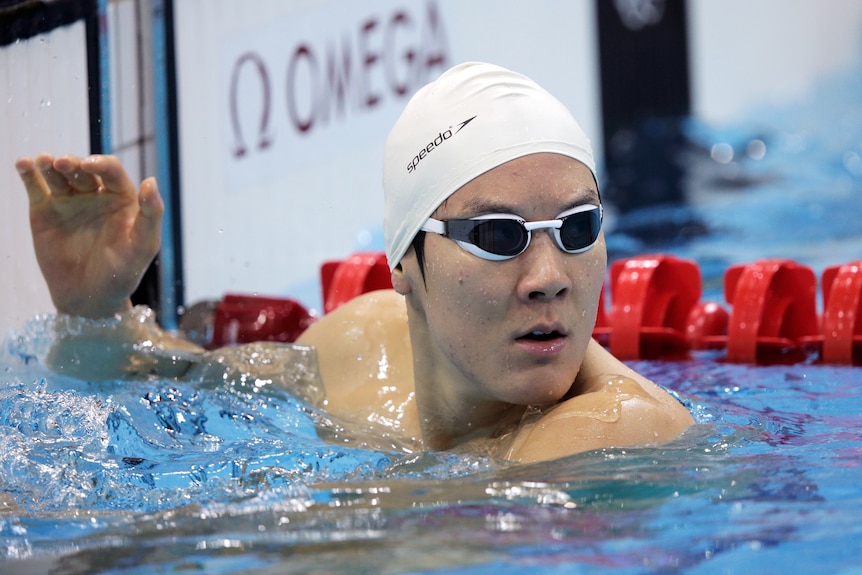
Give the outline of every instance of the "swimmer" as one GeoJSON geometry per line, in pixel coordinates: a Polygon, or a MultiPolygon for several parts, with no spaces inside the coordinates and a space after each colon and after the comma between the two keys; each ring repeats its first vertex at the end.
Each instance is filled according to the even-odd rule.
{"type": "MultiPolygon", "coordinates": [[[[301,335],[297,343],[316,347],[329,412],[346,420],[375,421],[419,450],[483,450],[496,457],[523,462],[548,460],[599,448],[644,445],[671,441],[694,423],[688,411],[666,391],[624,365],[591,338],[607,264],[602,222],[602,207],[591,143],[562,103],[525,76],[490,64],[470,63],[455,66],[413,96],[388,137],[383,161],[385,246],[394,289],[363,294],[322,317],[301,335]]],[[[168,377],[187,369],[182,363],[141,359],[142,349],[159,349],[170,355],[199,351],[193,344],[135,321],[129,297],[158,250],[163,206],[154,178],[147,178],[138,190],[114,156],[56,157],[45,154],[15,163],[29,196],[32,234],[38,261],[59,314],[108,319],[103,328],[55,343],[50,362],[54,369],[95,379],[121,377],[146,369],[168,377]]]]}

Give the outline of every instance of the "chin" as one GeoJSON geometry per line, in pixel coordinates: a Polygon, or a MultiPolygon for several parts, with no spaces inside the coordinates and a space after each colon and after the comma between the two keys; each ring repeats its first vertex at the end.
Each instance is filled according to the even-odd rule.
{"type": "Polygon", "coordinates": [[[512,393],[508,394],[507,402],[517,405],[546,405],[556,403],[564,398],[571,387],[572,382],[542,386],[536,386],[536,378],[530,382],[524,383],[518,385],[519,393],[516,394],[512,393]]]}

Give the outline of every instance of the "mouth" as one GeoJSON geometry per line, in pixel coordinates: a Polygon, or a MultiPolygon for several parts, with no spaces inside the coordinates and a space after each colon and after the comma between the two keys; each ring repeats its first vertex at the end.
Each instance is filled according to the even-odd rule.
{"type": "Polygon", "coordinates": [[[547,361],[559,356],[567,346],[568,338],[566,331],[561,325],[543,325],[537,326],[515,338],[515,342],[522,351],[542,361],[547,361]]]}
{"type": "Polygon", "coordinates": [[[520,340],[544,342],[542,341],[549,341],[563,337],[564,337],[562,333],[556,330],[548,331],[535,330],[516,338],[520,340]]]}
{"type": "Polygon", "coordinates": [[[567,335],[564,329],[559,325],[542,325],[533,327],[532,329],[521,335],[516,338],[517,340],[522,341],[545,342],[565,338],[567,335]]]}

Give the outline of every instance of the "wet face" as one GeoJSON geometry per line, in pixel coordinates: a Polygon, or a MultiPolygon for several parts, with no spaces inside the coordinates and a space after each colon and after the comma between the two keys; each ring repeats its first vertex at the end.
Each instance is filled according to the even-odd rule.
{"type": "MultiPolygon", "coordinates": [[[[428,360],[435,379],[456,387],[460,394],[477,400],[524,405],[558,402],[570,388],[579,369],[595,323],[599,296],[606,269],[606,252],[603,234],[592,248],[580,254],[570,254],[559,249],[548,229],[533,231],[531,243],[523,253],[505,261],[488,261],[467,252],[452,240],[429,232],[425,239],[425,278],[424,282],[413,250],[402,260],[401,270],[393,276],[396,289],[405,294],[412,312],[411,325],[415,353],[428,360]]],[[[579,161],[560,155],[545,153],[529,155],[502,165],[466,184],[437,209],[433,217],[440,220],[469,218],[495,213],[514,214],[528,221],[550,220],[578,205],[600,203],[592,173],[579,161]]]]}

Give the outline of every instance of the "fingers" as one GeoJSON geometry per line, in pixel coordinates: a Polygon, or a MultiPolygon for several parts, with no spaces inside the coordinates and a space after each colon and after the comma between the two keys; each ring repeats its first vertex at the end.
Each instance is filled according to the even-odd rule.
{"type": "Polygon", "coordinates": [[[93,155],[86,158],[80,162],[80,167],[82,171],[94,177],[100,178],[105,191],[120,194],[129,193],[133,194],[136,193],[136,187],[134,183],[128,175],[118,158],[114,156],[98,155],[93,155]]]}
{"type": "Polygon", "coordinates": [[[102,183],[99,177],[82,169],[82,160],[75,156],[68,155],[56,158],[48,154],[41,154],[34,159],[26,158],[20,158],[16,163],[16,168],[26,187],[32,203],[41,201],[52,195],[59,197],[67,196],[79,193],[93,193],[98,192],[102,183]]]}
{"type": "MultiPolygon", "coordinates": [[[[34,159],[27,157],[18,158],[15,163],[16,168],[28,194],[31,204],[45,200],[52,195],[61,196],[82,193],[100,193],[137,194],[137,188],[116,156],[92,155],[82,159],[76,156],[68,155],[55,158],[49,154],[41,154],[34,159]]],[[[139,204],[144,217],[160,220],[164,206],[154,178],[148,178],[141,185],[139,204]]]]}
{"type": "Polygon", "coordinates": [[[135,194],[137,190],[134,183],[129,177],[119,160],[115,156],[93,155],[82,159],[76,156],[68,155],[55,158],[49,154],[41,154],[34,159],[26,157],[20,158],[16,161],[16,167],[28,193],[31,204],[40,202],[51,196],[62,197],[70,195],[107,192],[121,194],[135,194]]]}
{"type": "Polygon", "coordinates": [[[141,189],[139,199],[141,213],[144,218],[160,222],[164,209],[164,204],[159,192],[155,178],[151,177],[144,180],[141,185],[141,189]]]}
{"type": "Polygon", "coordinates": [[[140,210],[133,229],[133,242],[137,245],[141,246],[144,251],[143,257],[149,262],[159,249],[161,241],[161,226],[164,209],[163,201],[158,191],[155,178],[149,177],[142,183],[139,198],[140,210]]]}
{"type": "Polygon", "coordinates": [[[99,177],[84,171],[81,167],[81,159],[75,156],[68,155],[57,158],[53,163],[54,170],[66,178],[67,183],[72,193],[93,193],[98,192],[101,185],[101,181],[99,177]]]}
{"type": "Polygon", "coordinates": [[[46,200],[50,194],[48,186],[41,174],[36,167],[34,161],[28,157],[22,157],[16,161],[15,166],[20,178],[24,184],[28,197],[31,206],[39,204],[46,200]]]}
{"type": "Polygon", "coordinates": [[[69,195],[73,190],[66,176],[54,168],[54,157],[48,154],[41,154],[35,158],[35,165],[41,174],[44,180],[47,184],[51,194],[58,196],[69,195]]]}

